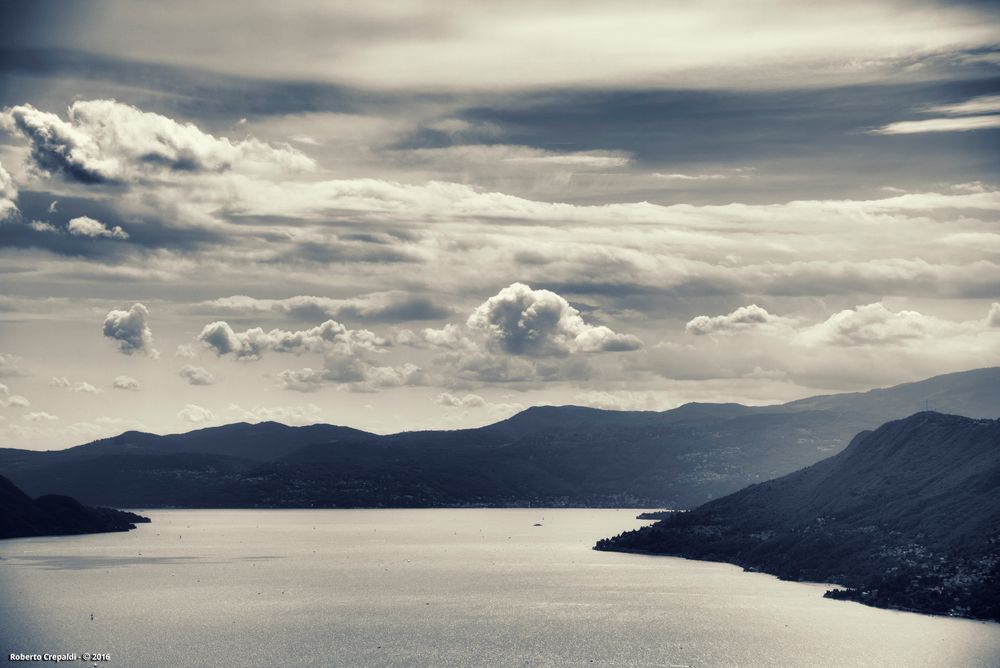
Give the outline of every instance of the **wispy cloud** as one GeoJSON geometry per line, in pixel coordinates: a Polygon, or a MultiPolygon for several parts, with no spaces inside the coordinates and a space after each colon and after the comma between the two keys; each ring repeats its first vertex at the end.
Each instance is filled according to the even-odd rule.
{"type": "Polygon", "coordinates": [[[875,134],[889,135],[946,132],[963,132],[1000,127],[1000,115],[986,115],[982,116],[970,116],[950,118],[939,118],[911,121],[903,121],[892,123],[872,131],[875,134]]]}

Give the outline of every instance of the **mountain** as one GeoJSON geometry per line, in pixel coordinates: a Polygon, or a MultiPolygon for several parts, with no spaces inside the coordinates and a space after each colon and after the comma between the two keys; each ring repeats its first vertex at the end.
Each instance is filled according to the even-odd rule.
{"type": "Polygon", "coordinates": [[[835,583],[842,586],[827,595],[878,606],[1000,620],[1000,421],[923,412],[859,434],[843,452],[789,475],[749,487],[685,513],[675,513],[653,525],[598,542],[596,549],[665,554],[703,560],[723,561],[788,579],[835,583]]]}
{"type": "Polygon", "coordinates": [[[830,410],[864,414],[875,417],[887,414],[902,416],[925,410],[971,417],[993,418],[1000,417],[1000,368],[993,367],[936,376],[926,380],[862,392],[812,397],[784,404],[779,410],[830,410]]]}
{"type": "Polygon", "coordinates": [[[688,404],[669,411],[612,411],[573,406],[539,406],[482,428],[378,435],[335,425],[291,427],[272,422],[253,424],[241,423],[164,436],[133,431],[61,451],[0,450],[0,471],[31,494],[66,493],[90,504],[132,507],[343,507],[514,506],[523,505],[687,508],[812,464],[842,450],[855,433],[923,409],[925,405],[968,405],[970,416],[1000,417],[1000,367],[959,373],[865,393],[815,397],[778,406],[750,407],[737,404],[688,404]]]}
{"type": "Polygon", "coordinates": [[[0,475],[0,539],[35,536],[81,534],[131,530],[135,528],[135,523],[149,522],[149,519],[132,513],[106,508],[88,508],[71,497],[52,495],[43,496],[33,500],[7,479],[0,475]]]}

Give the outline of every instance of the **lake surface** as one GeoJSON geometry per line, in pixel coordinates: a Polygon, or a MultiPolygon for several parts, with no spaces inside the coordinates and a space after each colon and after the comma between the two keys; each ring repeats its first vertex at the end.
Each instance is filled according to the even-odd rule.
{"type": "Polygon", "coordinates": [[[109,666],[691,666],[1000,666],[1000,625],[882,610],[822,598],[824,586],[784,582],[727,565],[590,550],[595,540],[643,525],[632,510],[441,509],[433,510],[196,510],[148,512],[154,523],[129,533],[0,541],[0,649],[4,653],[110,652],[109,666]]]}

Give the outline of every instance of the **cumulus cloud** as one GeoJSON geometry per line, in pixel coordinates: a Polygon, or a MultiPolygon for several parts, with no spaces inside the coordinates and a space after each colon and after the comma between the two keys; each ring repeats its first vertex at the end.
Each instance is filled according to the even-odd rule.
{"type": "Polygon", "coordinates": [[[188,364],[181,367],[178,371],[178,375],[186,380],[190,385],[199,386],[205,386],[215,384],[215,376],[205,368],[188,364]]]}
{"type": "Polygon", "coordinates": [[[217,421],[216,415],[209,409],[193,404],[187,404],[178,412],[177,417],[183,421],[198,424],[203,424],[212,423],[217,421]]]}
{"type": "Polygon", "coordinates": [[[59,234],[59,229],[53,225],[47,222],[35,220],[33,220],[29,223],[29,227],[33,230],[37,232],[53,234],[59,234]]]}
{"type": "Polygon", "coordinates": [[[66,377],[52,377],[49,384],[52,387],[62,388],[77,393],[88,393],[90,394],[102,392],[97,387],[85,381],[71,381],[66,377]]]}
{"type": "Polygon", "coordinates": [[[256,327],[237,333],[226,321],[218,321],[205,326],[198,337],[202,344],[220,356],[230,355],[239,360],[259,360],[265,352],[301,354],[307,353],[322,354],[323,368],[286,369],[278,374],[278,381],[283,388],[303,392],[314,392],[328,385],[335,385],[351,391],[376,391],[383,388],[422,384],[425,376],[418,366],[409,362],[393,365],[376,364],[365,358],[369,354],[386,352],[391,341],[365,329],[353,330],[333,320],[328,320],[320,325],[309,329],[293,331],[274,329],[267,331],[256,327]]]}
{"type": "Polygon", "coordinates": [[[763,308],[755,304],[741,307],[726,315],[712,316],[700,315],[690,320],[684,328],[687,333],[697,335],[705,335],[715,333],[725,333],[742,331],[774,323],[785,322],[783,318],[771,314],[763,308]]]}
{"type": "Polygon", "coordinates": [[[435,403],[443,406],[460,408],[481,407],[487,403],[483,397],[475,394],[467,394],[461,397],[447,392],[438,394],[435,398],[435,403]]]}
{"type": "Polygon", "coordinates": [[[892,311],[881,303],[874,303],[850,309],[846,309],[832,315],[827,320],[804,331],[800,337],[806,342],[841,346],[887,345],[937,336],[953,335],[966,329],[963,325],[910,310],[892,311]]]}
{"type": "Polygon", "coordinates": [[[22,359],[21,357],[10,353],[0,353],[0,377],[14,377],[26,375],[20,366],[22,359]]]}
{"type": "Polygon", "coordinates": [[[153,347],[153,335],[148,323],[149,311],[142,303],[136,303],[128,310],[112,310],[106,316],[103,327],[103,335],[115,341],[120,351],[129,355],[140,352],[155,358],[158,354],[153,347]]]}
{"type": "Polygon", "coordinates": [[[60,173],[84,183],[131,182],[166,173],[222,172],[237,169],[242,171],[274,173],[314,169],[313,160],[288,145],[274,146],[253,138],[237,141],[205,133],[192,124],[179,123],[167,117],[111,100],[76,101],[67,110],[67,121],[52,113],[41,111],[28,104],[7,108],[0,117],[0,121],[8,130],[20,133],[30,142],[31,156],[37,168],[43,172],[60,173]]]}
{"type": "Polygon", "coordinates": [[[7,386],[3,384],[0,384],[0,407],[7,408],[26,408],[30,407],[30,402],[24,397],[20,395],[11,395],[7,386]]]}
{"type": "Polygon", "coordinates": [[[120,375],[115,377],[112,384],[115,389],[130,391],[137,391],[141,389],[139,381],[131,377],[123,375],[120,375]]]}
{"type": "Polygon", "coordinates": [[[34,412],[28,413],[23,416],[23,420],[31,422],[39,422],[54,421],[60,419],[56,416],[44,411],[34,412]]]}
{"type": "Polygon", "coordinates": [[[265,421],[275,421],[290,425],[305,425],[323,422],[322,409],[315,404],[309,403],[308,404],[289,406],[260,406],[248,409],[236,404],[231,404],[227,407],[226,420],[236,420],[254,423],[265,421]]]}
{"type": "Polygon", "coordinates": [[[660,393],[649,391],[639,391],[627,390],[605,391],[594,390],[577,394],[573,398],[574,404],[607,410],[628,411],[644,410],[649,411],[657,411],[664,410],[672,405],[660,393]]]}
{"type": "Polygon", "coordinates": [[[990,307],[986,319],[986,324],[990,327],[1000,327],[1000,302],[993,302],[990,307]]]}
{"type": "Polygon", "coordinates": [[[389,291],[348,299],[340,299],[312,296],[296,296],[283,299],[259,299],[244,295],[236,295],[203,302],[195,305],[195,312],[245,314],[273,313],[292,316],[301,320],[346,319],[392,322],[418,320],[432,320],[448,316],[452,313],[451,309],[427,297],[413,295],[400,291],[389,291]]]}
{"type": "Polygon", "coordinates": [[[441,328],[425,328],[418,334],[405,329],[397,335],[397,341],[418,347],[428,345],[432,347],[453,350],[476,350],[476,344],[463,330],[459,325],[449,323],[441,328]]]}
{"type": "Polygon", "coordinates": [[[253,328],[238,333],[225,321],[212,322],[204,327],[197,339],[220,356],[231,354],[238,359],[251,360],[259,359],[265,351],[285,353],[328,352],[352,353],[359,350],[381,352],[390,342],[368,330],[352,330],[333,320],[328,320],[319,326],[304,330],[293,331],[274,329],[266,332],[261,328],[253,328]]]}
{"type": "Polygon", "coordinates": [[[335,354],[326,356],[323,369],[304,368],[297,370],[287,369],[279,373],[278,380],[283,388],[301,392],[314,392],[328,385],[335,385],[351,391],[372,392],[387,388],[411,385],[419,385],[424,383],[424,373],[417,365],[406,363],[394,366],[373,364],[361,358],[353,356],[335,354]]]}
{"type": "Polygon", "coordinates": [[[30,401],[25,397],[21,395],[11,395],[4,399],[0,399],[0,406],[11,408],[30,408],[30,401]]]}
{"type": "Polygon", "coordinates": [[[198,352],[193,345],[187,344],[181,344],[176,347],[174,355],[181,358],[188,359],[192,359],[198,356],[198,352]]]}
{"type": "Polygon", "coordinates": [[[602,352],[638,350],[643,345],[636,336],[616,333],[607,327],[587,324],[578,311],[559,295],[547,290],[534,290],[522,283],[514,283],[487,300],[470,315],[466,324],[471,329],[484,333],[493,346],[507,353],[532,356],[566,355],[572,352],[602,352]]]}
{"type": "Polygon", "coordinates": [[[95,219],[85,216],[81,216],[72,219],[68,222],[67,229],[70,234],[76,236],[84,236],[92,238],[96,238],[100,237],[121,240],[126,240],[130,236],[120,226],[116,226],[109,228],[103,223],[95,219]]]}
{"type": "Polygon", "coordinates": [[[0,165],[0,222],[13,217],[19,211],[16,202],[18,195],[18,191],[9,173],[0,165]]]}

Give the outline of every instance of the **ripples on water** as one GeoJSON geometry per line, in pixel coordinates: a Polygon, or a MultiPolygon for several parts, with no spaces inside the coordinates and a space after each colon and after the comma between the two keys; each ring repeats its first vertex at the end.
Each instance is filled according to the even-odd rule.
{"type": "Polygon", "coordinates": [[[1000,625],[881,610],[821,598],[824,586],[781,582],[727,565],[591,551],[594,541],[640,525],[632,510],[439,510],[153,511],[151,524],[129,533],[0,541],[0,651],[9,652],[110,652],[109,666],[723,666],[1000,666],[1000,625]]]}

